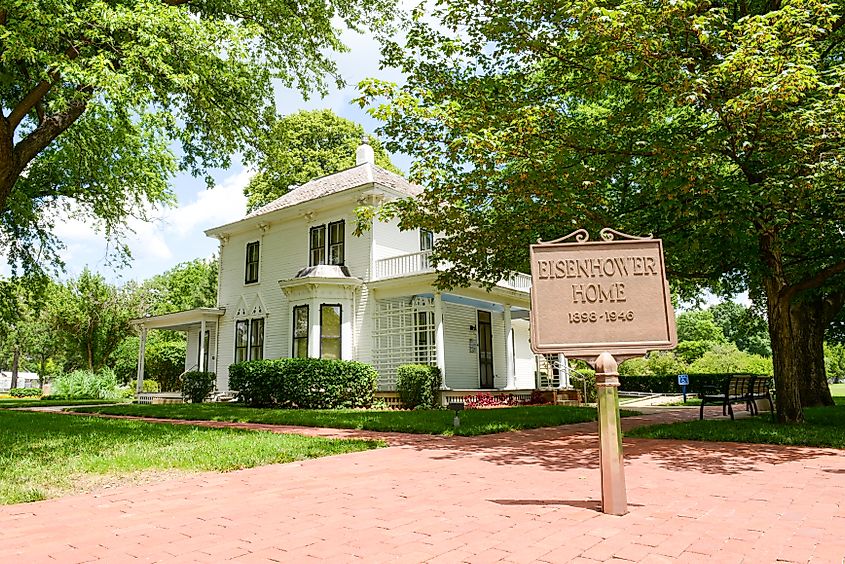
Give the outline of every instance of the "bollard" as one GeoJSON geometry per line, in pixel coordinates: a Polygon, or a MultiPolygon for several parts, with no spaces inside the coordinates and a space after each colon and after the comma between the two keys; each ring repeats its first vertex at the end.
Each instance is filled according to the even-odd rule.
{"type": "Polygon", "coordinates": [[[623,515],[628,512],[625,481],[618,393],[619,382],[617,368],[617,363],[611,354],[604,352],[595,361],[598,410],[598,427],[600,446],[600,463],[602,502],[602,512],[614,515],[623,515]]]}

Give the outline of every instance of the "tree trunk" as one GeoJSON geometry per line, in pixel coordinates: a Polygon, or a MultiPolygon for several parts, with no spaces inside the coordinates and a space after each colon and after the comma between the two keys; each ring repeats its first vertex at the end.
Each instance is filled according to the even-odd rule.
{"type": "Polygon", "coordinates": [[[20,348],[15,344],[13,355],[13,362],[12,366],[10,388],[13,389],[18,387],[18,379],[20,348]]]}
{"type": "Polygon", "coordinates": [[[804,421],[799,384],[802,369],[796,357],[795,343],[808,337],[800,324],[793,317],[788,297],[781,294],[783,286],[774,276],[766,279],[764,284],[767,297],[767,305],[776,390],[776,405],[778,421],[788,423],[800,423],[804,421]]]}
{"type": "Polygon", "coordinates": [[[799,326],[803,338],[793,341],[797,368],[803,371],[799,379],[799,390],[802,407],[830,406],[834,405],[828,384],[824,361],[824,349],[823,345],[825,331],[828,324],[825,320],[824,302],[820,299],[815,299],[792,303],[791,308],[793,323],[799,326]]]}

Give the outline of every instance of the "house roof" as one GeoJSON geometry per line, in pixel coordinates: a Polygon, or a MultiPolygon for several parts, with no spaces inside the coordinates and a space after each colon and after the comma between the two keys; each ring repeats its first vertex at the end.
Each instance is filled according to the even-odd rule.
{"type": "Polygon", "coordinates": [[[422,193],[424,188],[411,183],[401,176],[370,163],[364,163],[357,166],[340,171],[336,173],[314,179],[294,189],[273,201],[247,215],[246,218],[252,218],[319,198],[369,184],[374,183],[390,188],[402,195],[414,197],[422,193]]]}

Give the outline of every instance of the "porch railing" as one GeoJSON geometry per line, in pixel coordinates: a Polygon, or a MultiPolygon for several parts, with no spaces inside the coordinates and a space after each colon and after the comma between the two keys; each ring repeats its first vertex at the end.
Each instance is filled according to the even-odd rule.
{"type": "MultiPolygon", "coordinates": [[[[434,272],[435,269],[430,260],[431,251],[421,251],[382,259],[375,261],[374,270],[374,280],[387,279],[434,272]]],[[[517,273],[511,277],[497,282],[498,286],[526,292],[531,288],[531,276],[523,273],[517,273]]]]}

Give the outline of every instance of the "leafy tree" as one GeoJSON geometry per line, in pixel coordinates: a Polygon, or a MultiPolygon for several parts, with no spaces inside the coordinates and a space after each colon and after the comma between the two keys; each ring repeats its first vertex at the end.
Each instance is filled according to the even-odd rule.
{"type": "Polygon", "coordinates": [[[845,347],[842,343],[834,344],[825,343],[825,358],[827,373],[831,382],[838,383],[845,381],[845,347]]]}
{"type": "Polygon", "coordinates": [[[144,299],[148,302],[148,314],[157,315],[203,307],[214,307],[217,302],[217,295],[218,273],[219,263],[215,257],[208,260],[198,259],[178,264],[162,274],[154,276],[143,284],[140,290],[144,295],[144,299]]]}
{"type": "Polygon", "coordinates": [[[51,260],[60,262],[51,228],[64,212],[94,219],[109,236],[117,237],[129,216],[145,217],[150,205],[168,204],[174,199],[166,182],[179,169],[199,174],[208,166],[227,166],[233,153],[242,152],[250,158],[249,144],[264,126],[263,116],[274,107],[272,80],[305,92],[325,90],[325,75],[341,81],[329,53],[343,49],[338,22],[353,27],[380,24],[391,0],[329,0],[314,2],[211,0],[135,0],[52,2],[25,0],[4,0],[0,6],[0,237],[0,243],[12,264],[28,272],[51,260]]]}
{"type": "MultiPolygon", "coordinates": [[[[361,125],[336,115],[329,109],[309,111],[301,111],[282,117],[275,118],[271,124],[268,133],[258,140],[258,172],[252,179],[244,191],[248,198],[248,210],[253,211],[285,194],[290,188],[316,178],[337,172],[355,165],[356,149],[360,144],[365,131],[361,125]]],[[[377,139],[370,139],[377,165],[397,173],[382,145],[377,139]]]]}
{"type": "Polygon", "coordinates": [[[363,104],[387,97],[372,113],[385,121],[386,148],[415,156],[411,177],[429,188],[420,200],[400,202],[386,212],[400,213],[402,226],[446,233],[436,244],[432,259],[456,265],[438,280],[443,285],[465,284],[476,277],[491,283],[508,272],[527,268],[527,245],[539,238],[551,240],[582,226],[594,232],[607,225],[632,233],[653,233],[664,240],[669,274],[674,278],[733,291],[748,289],[766,303],[781,421],[802,422],[802,404],[831,403],[823,367],[823,332],[845,303],[845,247],[841,243],[845,205],[845,98],[840,94],[845,71],[845,3],[814,0],[701,2],[620,0],[604,3],[576,0],[538,2],[457,0],[417,10],[407,25],[404,45],[387,42],[383,62],[404,72],[407,82],[400,86],[373,80],[362,83],[363,104]]]}
{"type": "Polygon", "coordinates": [[[741,351],[734,344],[720,344],[690,365],[689,370],[694,373],[735,373],[772,374],[773,369],[771,359],[764,358],[758,355],[754,355],[741,351]]]}
{"type": "Polygon", "coordinates": [[[721,327],[715,323],[713,313],[708,310],[694,310],[680,313],[676,318],[677,331],[678,341],[701,341],[726,342],[726,337],[721,327]]]}
{"type": "Polygon", "coordinates": [[[709,308],[714,321],[722,330],[727,339],[735,344],[740,350],[766,357],[771,356],[771,347],[766,320],[751,308],[747,308],[735,302],[729,301],[724,301],[709,308]]]}
{"type": "Polygon", "coordinates": [[[66,359],[66,369],[86,369],[90,372],[98,372],[108,364],[113,354],[124,339],[131,334],[130,320],[141,313],[132,288],[118,288],[107,283],[102,276],[85,269],[78,278],[59,286],[50,305],[55,338],[64,351],[66,359]]]}

